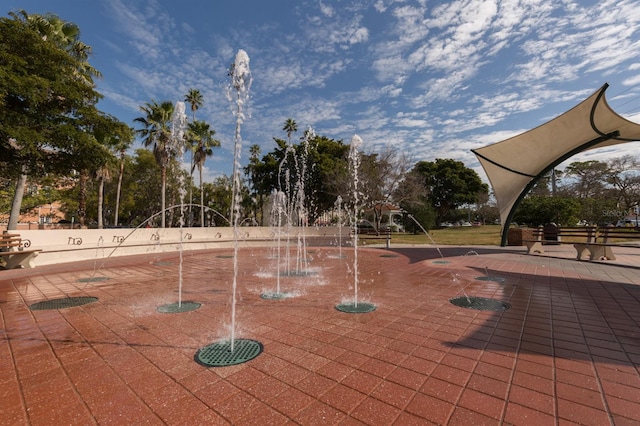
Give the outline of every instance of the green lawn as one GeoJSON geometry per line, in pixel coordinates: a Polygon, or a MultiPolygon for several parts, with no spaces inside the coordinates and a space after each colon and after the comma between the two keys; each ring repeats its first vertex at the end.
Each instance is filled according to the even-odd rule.
{"type": "MultiPolygon", "coordinates": [[[[483,225],[476,227],[455,227],[430,230],[429,232],[431,239],[423,233],[415,235],[411,234],[395,233],[391,235],[391,242],[401,244],[432,244],[431,238],[436,245],[500,245],[500,225],[483,225]]],[[[365,245],[369,242],[373,244],[383,242],[383,240],[367,240],[364,235],[361,240],[365,245]]]]}

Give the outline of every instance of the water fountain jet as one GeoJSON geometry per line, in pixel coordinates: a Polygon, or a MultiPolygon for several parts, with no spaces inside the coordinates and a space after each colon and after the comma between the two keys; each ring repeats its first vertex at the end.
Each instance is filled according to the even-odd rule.
{"type": "Polygon", "coordinates": [[[361,159],[360,154],[358,150],[362,143],[362,139],[358,135],[354,135],[351,142],[349,153],[349,169],[351,173],[352,180],[353,210],[353,216],[351,220],[353,232],[353,243],[354,259],[353,264],[354,286],[354,296],[353,301],[336,305],[336,309],[342,312],[351,313],[365,313],[374,311],[377,307],[371,303],[358,303],[358,288],[359,284],[358,267],[358,222],[359,212],[361,207],[359,203],[360,199],[359,186],[359,170],[361,159]]]}
{"type": "Polygon", "coordinates": [[[231,88],[236,91],[235,107],[236,124],[234,138],[234,154],[231,220],[234,231],[234,248],[231,317],[231,331],[229,340],[225,340],[208,345],[198,350],[194,357],[195,361],[203,365],[215,367],[233,365],[246,362],[258,356],[263,350],[263,346],[260,342],[250,339],[239,339],[236,342],[235,333],[239,240],[240,194],[240,166],[241,138],[240,129],[245,117],[244,112],[244,107],[249,98],[249,91],[251,84],[251,75],[249,65],[249,56],[244,50],[240,49],[235,56],[235,60],[229,73],[231,80],[231,88]]]}

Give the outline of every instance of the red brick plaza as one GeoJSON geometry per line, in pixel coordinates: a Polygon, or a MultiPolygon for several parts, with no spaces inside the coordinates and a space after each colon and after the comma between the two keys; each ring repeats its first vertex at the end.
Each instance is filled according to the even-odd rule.
{"type": "Polygon", "coordinates": [[[256,424],[348,425],[503,424],[528,425],[619,425],[640,424],[640,249],[619,250],[614,262],[575,261],[567,246],[551,247],[546,256],[526,255],[522,248],[480,247],[442,247],[442,257],[434,247],[383,248],[358,249],[358,300],[375,304],[374,312],[351,314],[338,311],[335,305],[354,298],[353,250],[345,249],[341,259],[336,248],[309,247],[308,274],[280,274],[280,289],[296,296],[280,300],[263,299],[260,295],[277,287],[276,262],[270,248],[240,248],[234,336],[259,341],[265,350],[251,361],[227,367],[204,367],[193,359],[199,348],[230,337],[233,260],[231,250],[188,252],[183,259],[181,300],[202,304],[191,312],[159,313],[157,307],[179,301],[179,253],[121,257],[0,272],[0,425],[151,425],[256,424]],[[465,294],[509,303],[511,309],[491,311],[463,308],[449,301],[465,294]],[[98,297],[96,302],[68,308],[37,310],[29,308],[36,302],[82,296],[98,297]]]}

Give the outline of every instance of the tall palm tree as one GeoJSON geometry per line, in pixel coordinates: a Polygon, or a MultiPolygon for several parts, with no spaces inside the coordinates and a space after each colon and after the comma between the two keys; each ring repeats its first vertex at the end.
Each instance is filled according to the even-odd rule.
{"type": "Polygon", "coordinates": [[[196,120],[188,124],[187,138],[192,141],[193,151],[193,164],[191,170],[192,175],[195,168],[197,167],[199,172],[200,202],[201,207],[200,212],[200,226],[204,228],[204,198],[202,172],[206,159],[213,155],[213,147],[220,147],[220,142],[214,138],[215,134],[215,130],[211,129],[208,123],[196,120]]]}
{"type": "Polygon", "coordinates": [[[166,225],[165,211],[166,205],[166,172],[171,159],[176,153],[176,149],[171,140],[171,128],[174,109],[173,103],[169,101],[165,101],[158,103],[153,100],[140,107],[145,116],[136,118],[133,121],[141,124],[142,128],[135,131],[143,138],[143,143],[145,147],[152,146],[155,159],[161,169],[161,180],[162,184],[161,193],[161,226],[163,229],[166,225]]]}
{"type": "MultiPolygon", "coordinates": [[[[203,104],[203,97],[199,90],[195,89],[189,89],[188,93],[185,96],[184,101],[190,104],[190,108],[192,112],[192,121],[195,122],[196,120],[196,112],[203,104]]],[[[192,145],[192,141],[187,138],[185,142],[186,142],[185,151],[189,151],[191,154],[190,162],[191,166],[190,182],[189,187],[189,220],[191,223],[192,217],[191,211],[192,197],[192,188],[194,164],[194,152],[195,146],[192,145]]]]}
{"type": "Polygon", "coordinates": [[[124,168],[126,155],[126,151],[130,148],[134,140],[133,131],[130,127],[122,127],[118,133],[114,137],[111,144],[112,148],[119,156],[119,165],[118,180],[116,192],[114,219],[114,225],[118,227],[119,219],[119,213],[121,193],[122,183],[124,172],[124,168]]]}
{"type": "Polygon", "coordinates": [[[190,89],[184,99],[184,101],[190,104],[190,108],[193,116],[192,120],[195,121],[196,119],[196,112],[203,104],[203,97],[199,90],[195,89],[190,89]]]}
{"type": "Polygon", "coordinates": [[[287,134],[289,145],[291,145],[291,134],[297,132],[298,128],[297,127],[297,123],[292,118],[288,118],[285,122],[284,126],[282,130],[286,132],[287,134]]]}

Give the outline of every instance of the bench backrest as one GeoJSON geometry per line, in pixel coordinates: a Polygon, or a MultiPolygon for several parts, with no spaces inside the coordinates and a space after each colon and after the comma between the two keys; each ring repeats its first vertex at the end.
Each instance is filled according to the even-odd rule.
{"type": "Polygon", "coordinates": [[[611,242],[610,240],[616,239],[627,240],[640,240],[640,228],[636,227],[627,227],[623,228],[609,227],[602,227],[600,231],[597,242],[605,244],[611,242]]]}
{"type": "Polygon", "coordinates": [[[541,241],[548,240],[551,233],[557,237],[569,237],[578,238],[582,241],[589,242],[595,242],[598,232],[598,228],[594,226],[566,227],[555,227],[555,229],[541,227],[534,228],[533,233],[534,238],[541,241]]]}
{"type": "Polygon", "coordinates": [[[0,234],[0,250],[5,251],[16,247],[20,247],[22,242],[19,234],[0,234]]]}
{"type": "Polygon", "coordinates": [[[583,239],[587,242],[593,242],[596,240],[598,227],[593,226],[583,226],[579,227],[560,227],[558,230],[558,236],[574,237],[578,238],[583,239]]]}

